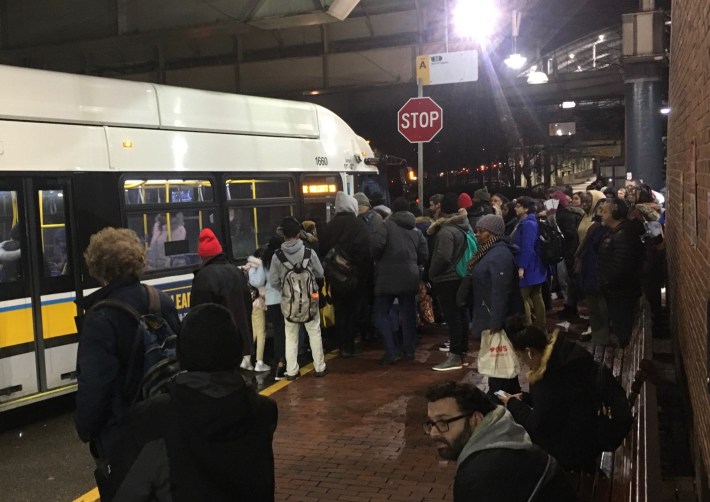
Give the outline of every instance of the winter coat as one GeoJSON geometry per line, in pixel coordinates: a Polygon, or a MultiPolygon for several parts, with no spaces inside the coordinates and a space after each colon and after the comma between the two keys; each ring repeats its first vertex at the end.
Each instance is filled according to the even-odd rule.
{"type": "Polygon", "coordinates": [[[589,190],[588,193],[591,194],[592,200],[590,208],[581,219],[577,231],[580,244],[583,241],[587,231],[593,222],[593,218],[596,213],[597,205],[606,198],[603,192],[596,190],[589,190]]]}
{"type": "Polygon", "coordinates": [[[514,421],[510,414],[500,405],[486,415],[474,430],[470,438],[457,459],[457,469],[454,485],[454,502],[527,502],[540,484],[537,492],[532,500],[539,502],[568,502],[577,500],[574,491],[567,481],[556,460],[533,443],[523,428],[514,421]]]}
{"type": "MultiPolygon", "coordinates": [[[[305,250],[305,244],[299,239],[294,240],[288,240],[281,245],[281,249],[289,262],[294,265],[303,262],[305,250]]],[[[284,278],[288,270],[278,257],[276,253],[274,253],[269,271],[269,281],[274,289],[281,291],[284,278]]],[[[323,278],[323,269],[320,261],[316,253],[312,252],[307,267],[313,273],[314,277],[318,280],[323,278]]]]}
{"type": "Polygon", "coordinates": [[[417,293],[419,280],[419,266],[427,263],[428,251],[426,240],[422,232],[415,227],[415,218],[413,214],[407,211],[400,211],[394,213],[381,225],[375,229],[371,237],[371,246],[372,254],[376,262],[375,281],[375,295],[396,295],[402,293],[417,293]]]}
{"type": "Polygon", "coordinates": [[[166,393],[139,404],[128,416],[121,430],[123,442],[111,462],[112,482],[118,486],[113,502],[173,502],[207,500],[212,502],[242,500],[269,502],[274,500],[274,463],[272,442],[279,414],[275,402],[269,398],[257,395],[254,389],[246,384],[239,373],[223,372],[216,373],[188,372],[179,375],[166,393]]]}
{"type": "Polygon", "coordinates": [[[522,302],[518,285],[518,278],[515,257],[518,251],[517,247],[510,244],[505,240],[501,239],[494,244],[474,266],[471,274],[473,306],[472,335],[476,338],[480,338],[482,331],[488,329],[494,332],[503,328],[505,318],[521,310],[522,302]]]}
{"type": "Polygon", "coordinates": [[[581,289],[586,293],[598,293],[599,289],[597,278],[599,251],[602,240],[606,237],[608,229],[603,226],[599,222],[595,222],[587,231],[584,241],[579,247],[575,257],[575,271],[579,276],[579,284],[581,289]]]}
{"type": "Polygon", "coordinates": [[[368,231],[372,233],[384,223],[383,217],[377,212],[372,209],[369,209],[362,214],[358,214],[357,218],[365,223],[368,231]]]}
{"type": "Polygon", "coordinates": [[[564,262],[570,267],[573,265],[574,255],[579,245],[579,238],[577,230],[581,217],[578,212],[572,211],[565,207],[559,206],[556,211],[555,218],[558,226],[564,237],[564,262]]]}
{"type": "Polygon", "coordinates": [[[518,228],[514,234],[514,243],[520,250],[517,259],[517,267],[524,269],[524,276],[519,282],[520,288],[525,287],[538,285],[544,283],[547,279],[547,270],[540,257],[539,252],[539,232],[537,219],[534,214],[529,214],[520,220],[518,228]]]}
{"type": "Polygon", "coordinates": [[[231,312],[243,342],[243,354],[248,355],[253,354],[253,340],[251,323],[252,305],[252,300],[247,278],[244,272],[236,266],[228,262],[225,254],[221,253],[207,260],[194,274],[191,293],[191,307],[206,303],[215,303],[223,306],[231,312]]]}
{"type": "MultiPolygon", "coordinates": [[[[107,299],[122,301],[133,307],[140,313],[148,313],[148,295],[143,285],[137,280],[119,280],[110,283],[86,297],[76,300],[76,305],[87,313],[78,319],[79,341],[77,355],[77,384],[75,423],[80,439],[91,442],[93,455],[104,459],[111,451],[117,440],[117,424],[127,411],[139,389],[143,368],[143,351],[139,351],[133,366],[136,372],[130,376],[128,372],[137,325],[135,321],[126,314],[113,308],[105,307],[89,310],[98,302],[107,299]]],[[[179,319],[174,303],[165,293],[160,292],[160,309],[163,317],[176,334],[179,329],[179,319]]]]}
{"type": "Polygon", "coordinates": [[[320,238],[320,250],[321,256],[325,257],[331,249],[337,245],[347,254],[356,266],[358,277],[362,282],[372,274],[372,259],[369,242],[370,233],[365,223],[351,212],[345,211],[337,213],[325,228],[320,238]]]}
{"type": "Polygon", "coordinates": [[[594,384],[597,368],[592,356],[585,348],[561,336],[555,330],[544,352],[539,368],[529,372],[530,392],[526,398],[526,402],[513,398],[508,401],[507,406],[513,417],[530,434],[532,441],[554,457],[566,468],[584,467],[592,464],[601,450],[597,442],[597,420],[598,404],[594,392],[594,384]]]}
{"type": "Polygon", "coordinates": [[[466,244],[466,238],[465,233],[471,230],[465,209],[460,209],[456,214],[443,216],[432,223],[427,232],[434,240],[433,247],[429,250],[432,256],[429,271],[429,277],[433,283],[442,283],[448,281],[461,280],[456,271],[456,264],[463,255],[466,244]]]}
{"type": "Polygon", "coordinates": [[[629,220],[623,220],[617,227],[610,229],[600,244],[597,274],[598,284],[601,292],[605,295],[623,295],[640,291],[640,273],[643,260],[643,245],[637,232],[629,220]]]}

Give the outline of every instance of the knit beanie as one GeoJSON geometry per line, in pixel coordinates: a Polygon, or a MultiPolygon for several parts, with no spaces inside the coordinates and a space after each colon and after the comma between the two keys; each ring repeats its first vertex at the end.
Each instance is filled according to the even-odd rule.
{"type": "Polygon", "coordinates": [[[495,236],[499,236],[503,235],[505,229],[505,225],[504,221],[502,217],[497,215],[489,214],[481,217],[476,223],[476,229],[486,230],[495,236]]]}
{"type": "Polygon", "coordinates": [[[214,233],[210,228],[204,228],[201,232],[198,239],[198,253],[201,258],[206,259],[217,255],[223,252],[223,248],[214,233]]]}
{"type": "Polygon", "coordinates": [[[445,214],[453,214],[457,213],[459,207],[458,204],[458,194],[451,192],[447,192],[443,197],[441,203],[441,211],[445,214]]]}
{"type": "Polygon", "coordinates": [[[371,204],[369,199],[363,192],[359,192],[354,195],[355,200],[356,199],[359,206],[364,206],[371,207],[371,204]]]}
{"type": "Polygon", "coordinates": [[[485,201],[490,202],[490,195],[486,187],[483,188],[475,191],[474,193],[473,200],[478,201],[485,201]]]}
{"type": "Polygon", "coordinates": [[[206,303],[192,307],[182,322],[177,342],[177,357],[182,369],[189,371],[215,372],[220,371],[232,371],[237,368],[242,357],[242,340],[229,310],[220,305],[212,303],[206,303]]]}
{"type": "Polygon", "coordinates": [[[471,198],[466,192],[459,194],[458,199],[458,208],[462,208],[466,209],[472,206],[473,203],[471,198]]]}

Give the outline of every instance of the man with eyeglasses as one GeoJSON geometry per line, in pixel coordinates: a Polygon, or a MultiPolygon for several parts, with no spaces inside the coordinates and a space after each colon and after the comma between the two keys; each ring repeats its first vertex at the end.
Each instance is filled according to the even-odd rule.
{"type": "Polygon", "coordinates": [[[504,407],[495,405],[474,385],[447,381],[430,387],[425,395],[428,401],[428,419],[423,423],[424,430],[436,444],[440,456],[445,460],[457,460],[457,471],[454,484],[454,502],[478,501],[514,502],[523,501],[567,502],[577,500],[575,493],[565,478],[556,460],[532,443],[529,436],[504,407]]]}

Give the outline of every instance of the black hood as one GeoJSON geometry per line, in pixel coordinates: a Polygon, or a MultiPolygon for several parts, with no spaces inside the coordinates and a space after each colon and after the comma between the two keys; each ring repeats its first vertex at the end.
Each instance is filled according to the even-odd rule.
{"type": "Polygon", "coordinates": [[[387,220],[392,221],[401,227],[410,230],[414,228],[416,221],[416,219],[412,213],[408,211],[399,211],[392,214],[387,220]]]}

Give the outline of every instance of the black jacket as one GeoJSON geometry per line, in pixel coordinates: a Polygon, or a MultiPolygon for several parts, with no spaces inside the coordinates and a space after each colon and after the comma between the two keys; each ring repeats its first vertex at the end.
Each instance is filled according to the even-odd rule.
{"type": "Polygon", "coordinates": [[[575,253],[579,245],[579,239],[577,229],[581,219],[581,215],[561,206],[556,210],[555,218],[559,228],[564,237],[564,260],[568,268],[573,266],[575,253]]]}
{"type": "Polygon", "coordinates": [[[251,324],[252,302],[251,294],[247,279],[242,270],[227,261],[226,256],[222,253],[206,261],[194,274],[191,296],[191,307],[206,303],[215,303],[223,306],[231,312],[243,342],[242,352],[246,355],[253,354],[253,341],[251,324]]]}
{"type": "Polygon", "coordinates": [[[601,242],[599,252],[597,273],[598,285],[602,293],[606,295],[623,295],[640,290],[640,274],[643,261],[643,246],[637,231],[629,220],[623,220],[618,226],[610,230],[601,242]]]}
{"type": "Polygon", "coordinates": [[[365,280],[372,272],[372,257],[369,244],[370,232],[363,221],[350,212],[340,212],[335,215],[325,228],[323,234],[319,236],[321,257],[325,257],[330,250],[337,245],[349,256],[356,266],[360,279],[365,280]]]}
{"type": "Polygon", "coordinates": [[[215,502],[239,501],[270,502],[274,500],[274,463],[272,442],[279,414],[275,402],[269,398],[257,395],[255,390],[246,383],[239,373],[222,372],[218,373],[187,372],[177,377],[169,392],[140,404],[128,415],[121,430],[123,441],[111,461],[112,482],[118,487],[114,502],[181,501],[189,502],[200,500],[215,502]]]}
{"type": "Polygon", "coordinates": [[[597,367],[591,354],[581,346],[560,336],[555,331],[544,355],[540,368],[529,373],[530,393],[524,402],[513,398],[508,401],[507,407],[516,421],[526,429],[535,443],[552,455],[566,468],[588,467],[601,451],[597,443],[597,418],[598,403],[594,392],[597,367]]]}
{"type": "Polygon", "coordinates": [[[393,213],[383,224],[376,228],[371,236],[372,253],[376,261],[375,288],[375,295],[396,295],[402,293],[416,293],[419,285],[419,266],[426,263],[428,255],[426,239],[420,230],[415,227],[415,216],[407,210],[393,213]]]}
{"type": "MultiPolygon", "coordinates": [[[[115,299],[129,304],[140,313],[148,313],[148,296],[142,284],[136,280],[114,281],[83,299],[75,301],[79,307],[88,313],[82,318],[78,318],[79,340],[77,359],[77,389],[75,423],[78,434],[83,441],[92,441],[93,454],[103,458],[108,455],[116,441],[117,424],[126,412],[138,390],[143,370],[143,350],[138,352],[133,376],[127,373],[137,326],[135,322],[124,313],[109,307],[88,311],[94,304],[105,299],[115,299]]],[[[161,292],[160,297],[162,315],[176,334],[180,328],[176,308],[168,296],[161,292]]]]}

